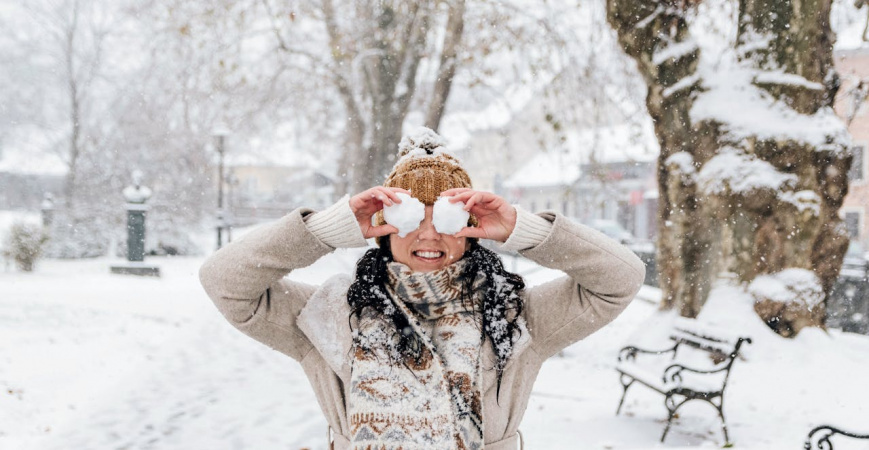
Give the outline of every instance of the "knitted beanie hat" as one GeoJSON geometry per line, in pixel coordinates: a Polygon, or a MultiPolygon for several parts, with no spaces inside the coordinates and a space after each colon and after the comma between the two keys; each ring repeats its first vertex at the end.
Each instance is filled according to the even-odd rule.
{"type": "MultiPolygon", "coordinates": [[[[399,144],[398,160],[384,183],[385,187],[398,187],[410,191],[412,196],[416,198],[426,205],[433,205],[443,191],[454,188],[471,188],[472,184],[469,176],[462,166],[459,160],[446,149],[446,141],[430,128],[420,127],[416,132],[403,137],[399,144]]],[[[378,212],[376,220],[379,224],[383,224],[382,212],[378,212]]],[[[470,222],[476,223],[475,217],[470,222]]]]}
{"type": "Polygon", "coordinates": [[[447,151],[445,147],[446,143],[444,139],[432,130],[421,126],[415,133],[403,137],[399,144],[398,160],[383,186],[388,187],[398,187],[410,191],[412,195],[426,205],[433,205],[442,191],[454,188],[472,188],[471,180],[466,171],[462,168],[458,159],[447,151]]]}

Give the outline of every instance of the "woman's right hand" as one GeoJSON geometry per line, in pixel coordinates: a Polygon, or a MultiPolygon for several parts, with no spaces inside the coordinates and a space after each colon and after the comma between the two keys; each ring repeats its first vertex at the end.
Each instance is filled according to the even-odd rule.
{"type": "Polygon", "coordinates": [[[386,206],[390,206],[396,203],[401,203],[400,198],[396,194],[400,192],[410,195],[409,191],[399,188],[377,186],[364,191],[350,198],[349,203],[351,209],[355,216],[363,235],[366,239],[374,237],[379,237],[398,232],[397,228],[388,224],[377,226],[372,225],[372,216],[386,206]]]}

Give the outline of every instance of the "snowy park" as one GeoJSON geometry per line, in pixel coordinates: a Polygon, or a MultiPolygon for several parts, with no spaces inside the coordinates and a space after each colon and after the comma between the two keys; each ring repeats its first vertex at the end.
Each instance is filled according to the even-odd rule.
{"type": "MultiPolygon", "coordinates": [[[[0,343],[0,448],[25,450],[96,449],[325,449],[327,427],[301,368],[288,358],[242,335],[225,322],[200,287],[197,275],[201,258],[153,258],[164,274],[159,280],[108,274],[112,260],[47,261],[37,274],[0,273],[0,343]]],[[[864,429],[869,406],[865,375],[869,369],[869,337],[836,331],[809,330],[793,340],[780,339],[756,317],[744,292],[722,286],[704,310],[721,327],[739,330],[753,338],[732,370],[725,409],[735,449],[799,449],[811,428],[826,423],[853,430],[864,429]]],[[[622,391],[615,368],[619,348],[635,342],[654,347],[657,331],[670,319],[656,310],[658,290],[646,287],[624,313],[609,326],[547,362],[536,383],[522,426],[525,448],[576,449],[721,448],[723,439],[715,410],[706,404],[685,405],[664,445],[658,442],[667,417],[661,397],[639,386],[631,389],[621,416],[614,415],[622,391]]],[[[318,284],[337,271],[350,271],[361,252],[345,250],[328,255],[309,268],[293,273],[292,278],[318,284]]],[[[533,285],[559,275],[519,260],[515,265],[533,285]]],[[[866,448],[864,444],[842,440],[835,448],[853,449],[866,448]]]]}
{"type": "Polygon", "coordinates": [[[551,449],[628,450],[729,448],[752,450],[868,450],[869,432],[869,0],[116,0],[0,0],[0,239],[0,450],[476,450],[551,449]]]}

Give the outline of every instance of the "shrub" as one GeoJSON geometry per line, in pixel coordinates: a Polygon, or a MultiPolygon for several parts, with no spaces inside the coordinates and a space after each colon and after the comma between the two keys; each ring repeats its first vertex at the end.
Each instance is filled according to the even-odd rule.
{"type": "Polygon", "coordinates": [[[4,243],[3,255],[7,258],[14,260],[18,268],[23,271],[29,272],[33,271],[34,264],[43,251],[48,240],[48,235],[41,226],[35,224],[23,222],[16,222],[12,226],[4,243]]]}

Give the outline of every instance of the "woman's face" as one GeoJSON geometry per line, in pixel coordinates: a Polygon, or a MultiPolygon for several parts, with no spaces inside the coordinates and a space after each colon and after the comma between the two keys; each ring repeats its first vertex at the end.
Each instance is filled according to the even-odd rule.
{"type": "Polygon", "coordinates": [[[432,221],[433,206],[425,206],[425,218],[417,229],[402,238],[395,234],[390,235],[390,245],[394,260],[406,265],[415,272],[429,272],[441,269],[460,259],[467,248],[467,239],[463,237],[459,238],[449,235],[438,233],[434,227],[432,221]]]}

